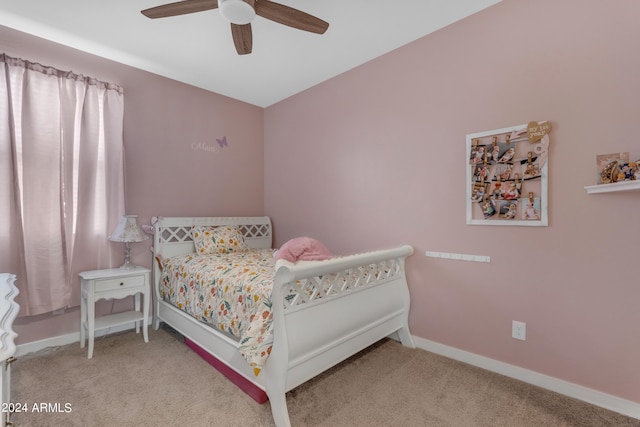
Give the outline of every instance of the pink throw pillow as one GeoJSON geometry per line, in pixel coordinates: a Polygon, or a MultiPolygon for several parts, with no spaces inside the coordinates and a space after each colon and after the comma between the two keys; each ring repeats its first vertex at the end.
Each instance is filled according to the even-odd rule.
{"type": "Polygon", "coordinates": [[[319,241],[308,237],[298,237],[290,240],[283,245],[276,253],[274,257],[276,260],[283,259],[291,262],[295,262],[299,260],[325,260],[333,257],[332,253],[319,241]]]}

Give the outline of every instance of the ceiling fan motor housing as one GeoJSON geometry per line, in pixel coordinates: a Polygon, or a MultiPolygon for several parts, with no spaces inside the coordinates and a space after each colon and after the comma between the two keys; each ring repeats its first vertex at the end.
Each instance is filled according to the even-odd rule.
{"type": "Polygon", "coordinates": [[[218,0],[218,5],[220,12],[224,18],[234,24],[241,25],[249,24],[254,18],[256,14],[254,8],[255,0],[218,0]]]}

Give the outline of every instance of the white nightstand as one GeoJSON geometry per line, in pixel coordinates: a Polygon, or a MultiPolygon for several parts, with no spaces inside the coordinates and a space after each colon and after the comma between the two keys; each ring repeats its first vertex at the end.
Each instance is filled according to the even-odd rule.
{"type": "Polygon", "coordinates": [[[139,333],[140,321],[142,325],[144,341],[148,343],[148,319],[151,295],[150,288],[150,270],[142,267],[136,267],[131,269],[123,269],[119,268],[89,271],[80,273],[81,281],[81,323],[80,340],[81,348],[84,348],[86,336],[85,332],[88,332],[88,358],[91,359],[93,354],[95,331],[134,322],[136,333],[139,333]],[[95,302],[101,299],[118,299],[133,295],[135,299],[135,309],[131,311],[104,316],[95,318],[95,302]],[[143,308],[140,312],[140,298],[141,294],[143,298],[143,308]]]}

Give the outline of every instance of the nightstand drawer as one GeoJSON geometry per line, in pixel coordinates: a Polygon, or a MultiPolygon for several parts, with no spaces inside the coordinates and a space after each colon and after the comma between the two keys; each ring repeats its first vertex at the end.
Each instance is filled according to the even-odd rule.
{"type": "Polygon", "coordinates": [[[111,291],[119,289],[128,288],[143,287],[145,283],[145,278],[143,274],[139,276],[134,276],[110,279],[96,280],[95,287],[95,292],[97,293],[111,291]]]}

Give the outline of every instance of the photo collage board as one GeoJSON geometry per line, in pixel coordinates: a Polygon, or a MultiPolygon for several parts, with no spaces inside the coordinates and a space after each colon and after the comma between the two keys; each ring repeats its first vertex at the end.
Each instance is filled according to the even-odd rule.
{"type": "Polygon", "coordinates": [[[528,124],[467,135],[466,141],[467,181],[467,224],[484,225],[503,225],[548,226],[548,172],[549,135],[551,128],[550,122],[529,122],[528,124]]]}

